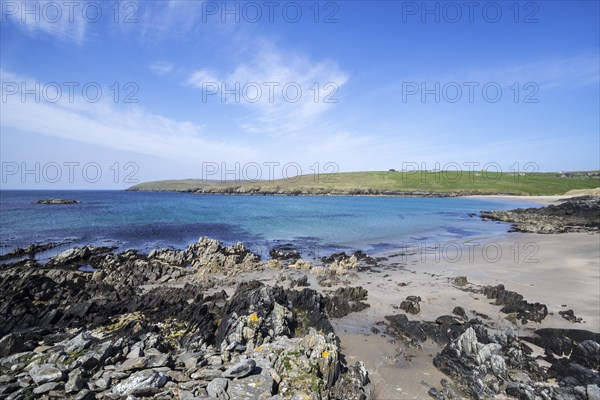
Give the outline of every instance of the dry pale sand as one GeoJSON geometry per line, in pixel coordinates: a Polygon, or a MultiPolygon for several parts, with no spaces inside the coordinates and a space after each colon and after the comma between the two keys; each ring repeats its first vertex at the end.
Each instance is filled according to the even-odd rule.
{"type": "Polygon", "coordinates": [[[572,195],[561,195],[539,196],[528,196],[506,195],[480,195],[464,196],[470,198],[482,199],[487,200],[502,200],[515,201],[536,203],[541,205],[545,205],[554,204],[561,200],[569,199],[578,195],[574,194],[572,195]]]}
{"type": "Polygon", "coordinates": [[[455,243],[448,247],[430,248],[409,256],[390,257],[389,265],[377,272],[363,273],[351,285],[361,285],[369,291],[368,302],[371,308],[335,321],[334,326],[341,339],[344,353],[350,362],[363,360],[371,372],[378,399],[428,399],[426,384],[439,386],[439,380],[446,377],[433,367],[432,358],[441,349],[432,343],[426,343],[421,350],[409,349],[399,342],[393,342],[391,337],[382,334],[385,328],[376,324],[386,316],[403,312],[394,308],[408,295],[421,295],[421,314],[409,318],[419,320],[434,320],[438,316],[451,313],[455,306],[463,306],[468,313],[474,310],[489,316],[488,324],[502,330],[512,327],[521,334],[543,327],[576,328],[600,332],[600,235],[580,234],[541,235],[537,234],[513,233],[498,239],[460,244],[455,243]],[[471,283],[468,287],[503,284],[507,289],[521,293],[528,302],[540,302],[547,305],[550,315],[540,324],[530,322],[525,326],[507,321],[504,314],[484,296],[463,290],[452,283],[455,276],[466,276],[471,283]],[[574,324],[562,318],[557,311],[573,308],[576,315],[583,318],[584,323],[574,324]],[[381,334],[371,333],[372,326],[378,328],[381,334]]]}

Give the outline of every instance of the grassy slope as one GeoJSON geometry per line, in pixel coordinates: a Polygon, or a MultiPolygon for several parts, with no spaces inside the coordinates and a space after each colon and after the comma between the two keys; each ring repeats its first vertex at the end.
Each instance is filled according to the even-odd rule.
{"type": "Polygon", "coordinates": [[[524,176],[513,176],[509,174],[498,175],[493,173],[485,174],[464,171],[459,174],[455,171],[445,174],[430,172],[362,172],[340,173],[333,175],[305,175],[285,180],[250,182],[237,182],[205,181],[192,179],[149,182],[136,185],[127,190],[172,191],[202,191],[216,193],[271,193],[294,194],[337,194],[422,193],[491,194],[546,195],[562,194],[575,189],[592,189],[600,187],[600,177],[587,177],[563,178],[554,173],[540,173],[524,176]]]}

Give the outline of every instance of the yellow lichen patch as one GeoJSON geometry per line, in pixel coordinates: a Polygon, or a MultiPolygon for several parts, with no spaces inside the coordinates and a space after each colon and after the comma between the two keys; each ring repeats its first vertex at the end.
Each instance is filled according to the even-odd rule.
{"type": "Polygon", "coordinates": [[[113,332],[123,327],[128,323],[132,321],[141,321],[145,319],[144,315],[140,312],[132,312],[134,313],[124,314],[120,315],[112,319],[112,323],[106,326],[101,328],[102,331],[107,332],[113,332]]]}
{"type": "Polygon", "coordinates": [[[262,352],[262,346],[261,348],[260,346],[255,349],[257,352],[262,352]]]}
{"type": "Polygon", "coordinates": [[[281,269],[282,265],[280,261],[271,259],[266,264],[267,268],[274,269],[281,269]]]}
{"type": "Polygon", "coordinates": [[[169,317],[164,321],[157,324],[163,333],[166,339],[176,340],[186,335],[188,332],[189,327],[187,323],[176,319],[171,317],[169,317]]]}
{"type": "Polygon", "coordinates": [[[259,321],[259,318],[257,314],[255,313],[253,313],[249,315],[248,320],[249,323],[255,323],[259,321]]]}
{"type": "Polygon", "coordinates": [[[326,358],[329,357],[330,353],[327,351],[323,351],[322,354],[322,358],[326,358]]]}

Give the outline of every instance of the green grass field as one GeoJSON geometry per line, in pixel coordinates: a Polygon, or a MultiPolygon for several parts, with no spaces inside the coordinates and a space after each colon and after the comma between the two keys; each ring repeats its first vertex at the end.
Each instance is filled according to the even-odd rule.
{"type": "Polygon", "coordinates": [[[266,194],[286,194],[291,195],[312,194],[316,195],[335,194],[361,195],[394,194],[453,194],[457,195],[482,194],[535,195],[560,195],[572,190],[590,190],[600,187],[600,177],[596,170],[593,177],[583,172],[576,173],[571,177],[564,177],[557,173],[540,173],[516,175],[509,173],[498,174],[492,171],[486,173],[479,171],[415,172],[389,172],[356,172],[314,175],[304,175],[286,179],[253,182],[219,181],[206,181],[194,179],[147,182],[133,186],[127,190],[201,192],[209,193],[266,194]]]}

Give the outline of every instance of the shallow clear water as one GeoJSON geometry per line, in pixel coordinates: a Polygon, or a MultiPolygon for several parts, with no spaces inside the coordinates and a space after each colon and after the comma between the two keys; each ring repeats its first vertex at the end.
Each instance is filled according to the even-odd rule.
{"type": "Polygon", "coordinates": [[[241,240],[262,254],[278,242],[293,243],[306,254],[316,255],[327,254],[332,251],[358,249],[373,253],[391,250],[406,242],[427,242],[461,240],[472,237],[487,237],[506,233],[510,225],[481,221],[478,215],[480,210],[507,209],[534,205],[523,202],[486,200],[466,198],[337,197],[231,196],[170,193],[107,191],[0,191],[0,253],[36,242],[74,238],[74,244],[114,244],[121,248],[134,248],[142,250],[171,246],[180,248],[204,235],[229,243],[241,240]],[[34,201],[48,198],[62,198],[79,200],[82,204],[66,205],[39,205],[34,201]]]}

